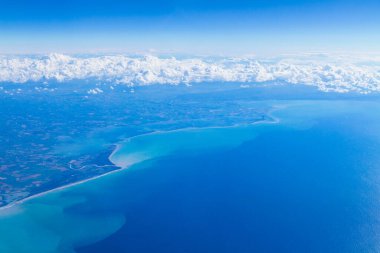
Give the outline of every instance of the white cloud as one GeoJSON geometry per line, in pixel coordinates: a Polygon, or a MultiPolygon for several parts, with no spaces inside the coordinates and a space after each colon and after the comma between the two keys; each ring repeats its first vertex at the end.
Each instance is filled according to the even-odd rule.
{"type": "Polygon", "coordinates": [[[58,54],[52,54],[44,57],[0,56],[0,82],[6,82],[23,83],[31,81],[42,82],[53,80],[61,82],[77,79],[83,80],[88,79],[96,79],[103,82],[109,82],[115,84],[125,84],[130,86],[156,84],[171,84],[209,82],[232,82],[251,83],[271,81],[279,81],[294,84],[303,84],[317,86],[320,90],[344,92],[349,91],[367,92],[380,91],[380,58],[351,57],[345,56],[312,55],[292,56],[270,59],[256,59],[251,57],[243,58],[188,58],[184,59],[168,58],[162,58],[154,56],[146,56],[132,57],[123,55],[107,56],[76,57],[58,54]]]}
{"type": "Polygon", "coordinates": [[[103,90],[102,90],[98,88],[93,88],[95,89],[91,89],[86,92],[89,94],[98,94],[103,93],[103,90]]]}

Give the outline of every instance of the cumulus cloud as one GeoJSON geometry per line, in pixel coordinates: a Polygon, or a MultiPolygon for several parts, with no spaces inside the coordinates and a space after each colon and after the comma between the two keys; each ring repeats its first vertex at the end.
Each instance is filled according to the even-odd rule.
{"type": "Polygon", "coordinates": [[[58,54],[51,54],[47,56],[34,57],[30,56],[0,56],[0,82],[10,82],[17,83],[54,81],[63,82],[71,80],[95,79],[104,82],[109,82],[113,85],[122,84],[130,86],[156,84],[172,84],[210,82],[229,82],[252,83],[274,81],[317,86],[320,90],[344,92],[349,91],[367,92],[380,91],[380,58],[367,59],[348,57],[332,57],[324,55],[314,55],[292,56],[269,59],[259,59],[251,57],[229,58],[186,58],[182,59],[151,56],[130,56],[122,55],[77,57],[58,54]]]}
{"type": "Polygon", "coordinates": [[[98,94],[103,93],[103,90],[102,90],[98,88],[93,88],[95,89],[91,89],[86,92],[89,94],[98,94]]]}

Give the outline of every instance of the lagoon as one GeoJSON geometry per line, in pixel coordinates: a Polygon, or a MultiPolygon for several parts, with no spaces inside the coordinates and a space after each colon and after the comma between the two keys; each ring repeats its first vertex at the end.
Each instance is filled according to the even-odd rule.
{"type": "Polygon", "coordinates": [[[380,103],[375,101],[267,101],[275,109],[267,120],[258,124],[180,130],[154,133],[130,138],[120,143],[110,159],[113,163],[127,169],[34,198],[0,211],[0,252],[9,253],[33,252],[37,253],[54,252],[58,253],[117,252],[334,252],[379,252],[378,237],[380,233],[380,183],[380,103]]]}

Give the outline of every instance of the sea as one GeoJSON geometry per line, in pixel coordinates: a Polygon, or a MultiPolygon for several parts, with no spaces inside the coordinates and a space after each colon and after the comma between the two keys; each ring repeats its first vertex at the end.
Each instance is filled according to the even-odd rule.
{"type": "Polygon", "coordinates": [[[264,121],[226,127],[188,128],[165,132],[155,132],[126,139],[118,143],[109,160],[124,169],[78,184],[52,191],[0,210],[0,253],[98,253],[102,252],[127,253],[246,253],[250,252],[269,253],[327,253],[331,252],[358,253],[380,252],[380,102],[356,100],[319,100],[277,101],[266,101],[274,109],[264,121]]]}

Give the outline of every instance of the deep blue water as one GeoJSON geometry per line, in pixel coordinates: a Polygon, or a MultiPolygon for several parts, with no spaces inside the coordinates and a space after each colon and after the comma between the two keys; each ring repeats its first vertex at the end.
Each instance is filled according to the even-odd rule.
{"type": "Polygon", "coordinates": [[[114,252],[271,252],[377,252],[378,248],[378,215],[372,210],[374,202],[373,195],[376,187],[367,181],[369,160],[378,159],[378,150],[371,149],[379,144],[342,130],[347,128],[346,124],[359,123],[363,121],[362,117],[348,119],[340,116],[332,119],[323,119],[309,129],[301,130],[282,128],[267,132],[231,150],[218,151],[195,155],[178,154],[158,160],[149,168],[131,171],[128,176],[115,181],[116,192],[121,193],[113,196],[115,202],[127,198],[134,198],[134,203],[121,204],[118,208],[125,210],[126,223],[119,231],[110,237],[94,245],[78,250],[82,253],[97,252],[105,252],[110,248],[114,252]],[[127,190],[134,194],[125,194],[127,190]]]}
{"type": "MultiPolygon", "coordinates": [[[[24,203],[24,210],[15,215],[17,221],[22,215],[32,217],[49,228],[47,234],[53,231],[61,237],[57,252],[69,252],[72,246],[78,253],[123,252],[135,253],[222,252],[319,252],[379,252],[380,218],[380,193],[379,189],[380,155],[380,103],[354,102],[297,102],[296,106],[281,110],[274,114],[282,120],[279,124],[264,124],[251,127],[208,130],[213,132],[218,131],[235,144],[216,146],[206,149],[188,149],[185,139],[202,136],[206,147],[210,141],[216,143],[219,135],[192,133],[187,137],[188,132],[181,134],[184,148],[176,147],[176,151],[139,163],[127,170],[56,193],[24,203]],[[51,214],[51,207],[64,206],[61,210],[51,214]],[[32,215],[48,208],[44,216],[32,215]],[[50,221],[54,218],[60,219],[61,223],[50,221]],[[92,231],[98,231],[89,237],[92,231]]],[[[154,138],[156,146],[158,141],[167,142],[169,138],[154,138]]],[[[144,146],[150,142],[145,138],[144,146]]]]}

